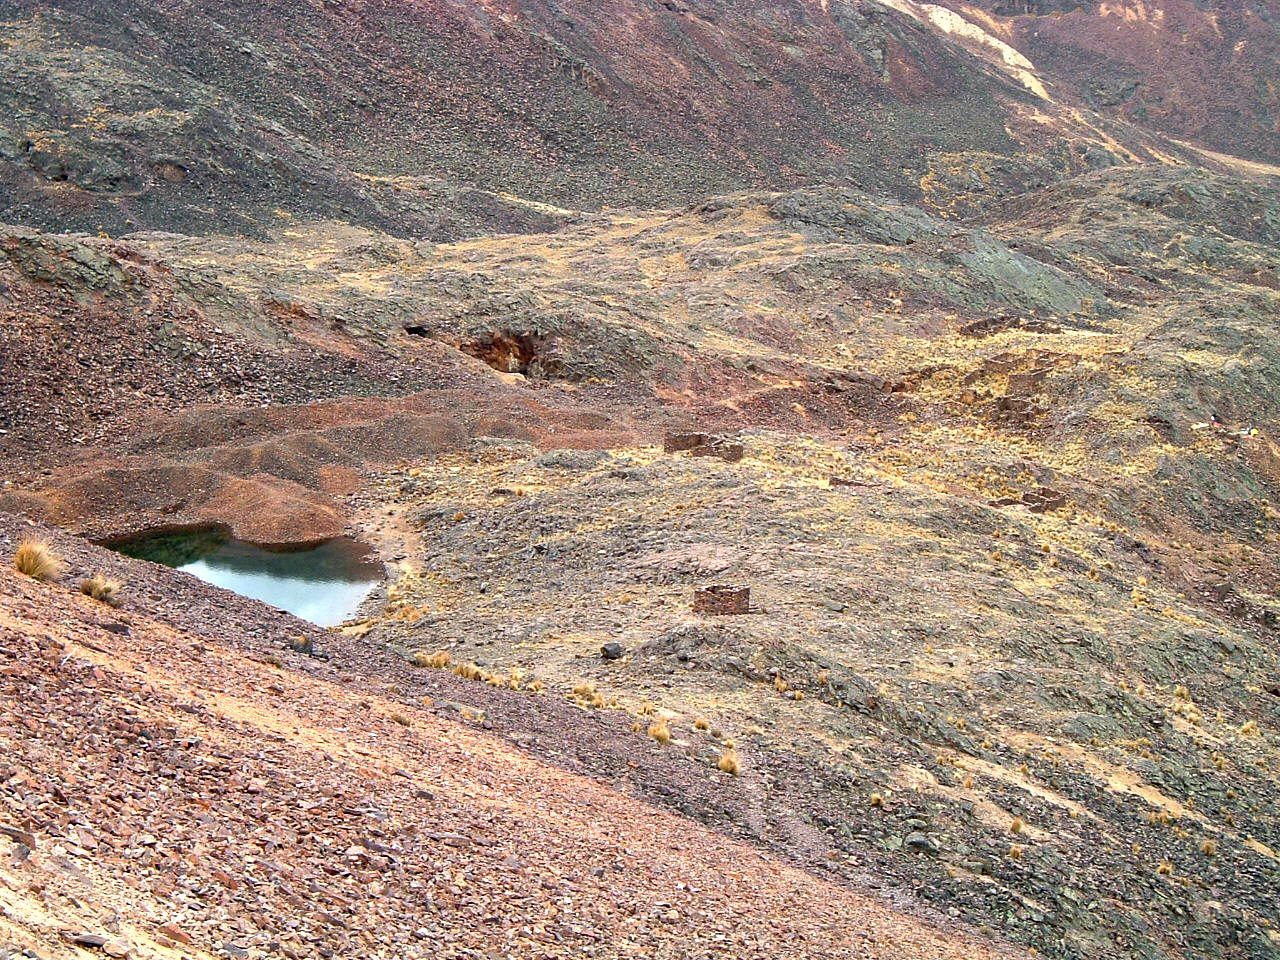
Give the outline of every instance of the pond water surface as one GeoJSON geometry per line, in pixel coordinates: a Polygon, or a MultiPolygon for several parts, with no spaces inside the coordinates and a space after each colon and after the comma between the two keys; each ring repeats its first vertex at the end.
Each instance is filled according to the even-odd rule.
{"type": "Polygon", "coordinates": [[[383,578],[383,569],[372,549],[350,538],[338,538],[311,548],[292,550],[269,550],[208,531],[148,535],[110,545],[121,553],[180,569],[216,586],[262,601],[323,627],[334,626],[352,617],[365,598],[383,578]]]}

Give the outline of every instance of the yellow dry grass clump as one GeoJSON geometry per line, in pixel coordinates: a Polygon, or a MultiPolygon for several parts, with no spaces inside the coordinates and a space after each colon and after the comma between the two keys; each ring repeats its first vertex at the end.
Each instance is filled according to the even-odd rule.
{"type": "Polygon", "coordinates": [[[605,706],[605,699],[596,689],[592,683],[584,681],[579,683],[572,688],[571,698],[581,706],[599,709],[605,706]]]}
{"type": "Polygon", "coordinates": [[[430,653],[420,650],[414,652],[410,659],[412,664],[416,667],[442,669],[451,665],[451,655],[446,651],[438,651],[430,653]]]}
{"type": "Polygon", "coordinates": [[[736,776],[740,775],[741,765],[737,754],[734,749],[730,748],[723,751],[719,757],[716,766],[721,771],[736,776]]]}
{"type": "Polygon", "coordinates": [[[15,568],[21,573],[43,582],[54,582],[59,580],[65,575],[66,565],[60,556],[44,541],[27,540],[20,544],[14,554],[13,561],[15,568]]]}
{"type": "Polygon", "coordinates": [[[106,576],[100,572],[95,572],[92,576],[81,581],[79,587],[80,592],[97,601],[113,606],[117,604],[119,592],[122,588],[122,582],[106,576]]]}
{"type": "Polygon", "coordinates": [[[673,737],[666,719],[658,718],[649,725],[647,732],[649,737],[662,744],[667,744],[671,742],[673,737]]]}

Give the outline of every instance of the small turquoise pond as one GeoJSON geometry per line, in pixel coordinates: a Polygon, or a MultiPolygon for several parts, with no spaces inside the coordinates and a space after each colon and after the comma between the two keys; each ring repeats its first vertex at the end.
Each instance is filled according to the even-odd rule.
{"type": "Polygon", "coordinates": [[[352,617],[367,596],[383,578],[383,569],[372,550],[350,538],[338,538],[307,549],[269,550],[208,531],[147,535],[110,544],[113,549],[132,557],[152,561],[184,571],[208,583],[269,604],[323,627],[334,626],[352,617]]]}

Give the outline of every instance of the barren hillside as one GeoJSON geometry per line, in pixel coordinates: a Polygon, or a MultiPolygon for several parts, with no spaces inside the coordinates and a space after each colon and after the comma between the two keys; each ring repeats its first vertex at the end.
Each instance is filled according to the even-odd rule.
{"type": "Polygon", "coordinates": [[[1280,339],[1280,171],[1277,158],[1275,3],[649,2],[92,2],[0,0],[0,674],[0,956],[61,957],[1015,957],[1257,960],[1280,955],[1280,339]],[[290,589],[327,602],[344,575],[305,567],[317,545],[350,547],[372,570],[326,629],[282,611],[290,589]],[[218,550],[235,555],[231,579],[216,580],[218,550]]]}

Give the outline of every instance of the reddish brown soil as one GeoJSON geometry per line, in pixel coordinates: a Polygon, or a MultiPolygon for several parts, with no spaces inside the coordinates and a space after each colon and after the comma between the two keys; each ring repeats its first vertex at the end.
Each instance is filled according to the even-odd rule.
{"type": "Polygon", "coordinates": [[[265,544],[304,543],[338,536],[347,522],[338,500],[358,487],[365,470],[456,448],[476,435],[533,439],[545,446],[603,446],[631,441],[636,433],[624,404],[604,402],[604,413],[565,394],[539,392],[504,379],[482,363],[434,341],[399,343],[394,354],[372,338],[354,339],[339,326],[302,330],[291,324],[263,329],[271,321],[244,315],[237,329],[224,328],[213,314],[219,300],[192,301],[165,263],[151,260],[134,245],[9,231],[0,244],[0,377],[6,388],[0,395],[0,508],[40,518],[96,538],[111,538],[151,528],[220,525],[242,539],[265,544]]]}

